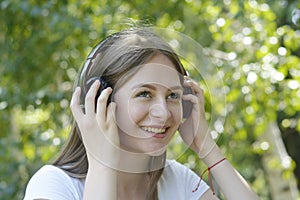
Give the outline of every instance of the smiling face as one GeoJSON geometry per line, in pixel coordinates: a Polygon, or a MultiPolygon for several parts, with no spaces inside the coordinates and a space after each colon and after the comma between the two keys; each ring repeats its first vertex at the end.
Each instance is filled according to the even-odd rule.
{"type": "Polygon", "coordinates": [[[167,145],[178,128],[182,118],[182,99],[183,89],[179,78],[179,74],[176,70],[174,64],[165,56],[161,54],[155,54],[147,63],[140,67],[136,73],[125,82],[114,94],[114,100],[117,105],[116,116],[117,124],[119,128],[120,143],[122,148],[131,152],[144,153],[151,155],[161,155],[166,149],[167,145]]]}

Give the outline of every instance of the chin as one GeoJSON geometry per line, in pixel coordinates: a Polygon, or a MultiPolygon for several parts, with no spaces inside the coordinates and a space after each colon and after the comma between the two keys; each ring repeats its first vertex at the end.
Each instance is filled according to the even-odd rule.
{"type": "Polygon", "coordinates": [[[159,156],[163,155],[166,151],[166,147],[165,147],[158,149],[146,152],[144,152],[150,156],[159,156]]]}

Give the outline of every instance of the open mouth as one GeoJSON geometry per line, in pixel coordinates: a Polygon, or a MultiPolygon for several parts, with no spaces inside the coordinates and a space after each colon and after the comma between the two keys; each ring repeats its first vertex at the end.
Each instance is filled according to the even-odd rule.
{"type": "Polygon", "coordinates": [[[153,136],[151,137],[161,138],[165,137],[167,134],[166,135],[168,128],[162,128],[146,127],[141,127],[142,129],[148,133],[149,133],[153,136]]]}

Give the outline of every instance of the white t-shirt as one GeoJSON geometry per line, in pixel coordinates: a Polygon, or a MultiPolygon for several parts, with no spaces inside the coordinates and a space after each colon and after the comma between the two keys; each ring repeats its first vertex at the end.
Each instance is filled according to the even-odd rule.
{"type": "MultiPolygon", "coordinates": [[[[68,175],[62,170],[52,165],[45,165],[35,173],[28,183],[25,195],[24,200],[30,200],[38,198],[56,200],[82,200],[83,198],[84,185],[85,181],[84,179],[73,178],[68,175]]],[[[158,183],[158,194],[160,200],[169,200],[173,199],[180,200],[198,200],[209,188],[207,184],[203,180],[201,183],[197,191],[192,192],[197,186],[199,182],[200,178],[192,171],[190,169],[174,160],[167,160],[166,166],[160,179],[158,183]]]]}

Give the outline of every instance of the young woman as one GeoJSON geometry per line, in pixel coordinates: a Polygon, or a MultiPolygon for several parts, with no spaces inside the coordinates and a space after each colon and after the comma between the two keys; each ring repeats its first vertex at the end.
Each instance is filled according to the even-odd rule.
{"type": "Polygon", "coordinates": [[[42,167],[29,181],[24,199],[59,199],[63,200],[80,199],[146,199],[150,200],[159,199],[163,200],[176,199],[194,199],[199,200],[218,199],[208,185],[189,169],[175,161],[166,160],[166,148],[174,133],[178,130],[182,138],[207,166],[209,171],[217,182],[226,199],[259,199],[246,182],[224,157],[215,142],[210,135],[205,117],[203,92],[197,83],[188,77],[179,59],[172,49],[158,36],[145,29],[135,29],[118,32],[108,37],[96,46],[87,59],[79,75],[78,85],[73,94],[70,106],[75,120],[69,139],[63,150],[53,164],[42,167]]]}

